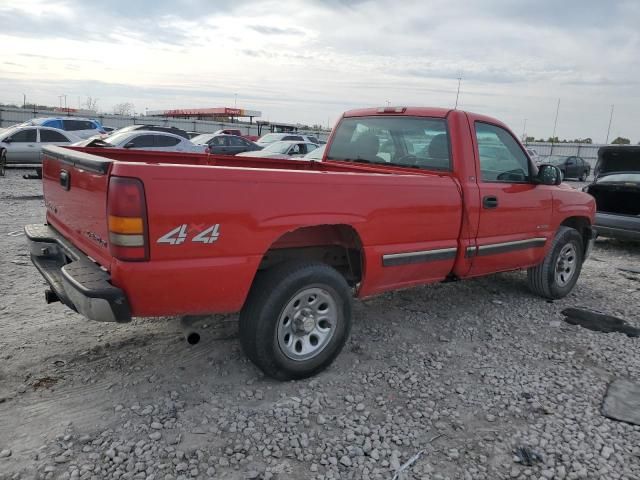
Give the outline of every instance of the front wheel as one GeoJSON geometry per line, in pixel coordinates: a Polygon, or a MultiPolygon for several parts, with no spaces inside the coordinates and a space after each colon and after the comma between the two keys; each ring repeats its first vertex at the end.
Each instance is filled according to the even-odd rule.
{"type": "Polygon", "coordinates": [[[553,240],[552,246],[542,262],[538,265],[527,270],[529,287],[535,293],[543,297],[551,299],[561,299],[571,292],[577,281],[581,271],[584,251],[582,237],[578,231],[569,227],[561,226],[553,240]]]}
{"type": "Polygon", "coordinates": [[[248,358],[266,374],[280,380],[300,379],[316,374],[330,365],[342,349],[349,335],[351,326],[351,291],[343,276],[330,266],[316,262],[289,262],[258,273],[240,315],[240,338],[242,347],[248,358]]]}

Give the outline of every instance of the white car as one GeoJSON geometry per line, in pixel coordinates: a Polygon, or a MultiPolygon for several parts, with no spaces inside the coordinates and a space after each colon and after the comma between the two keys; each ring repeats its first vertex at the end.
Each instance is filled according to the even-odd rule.
{"type": "Polygon", "coordinates": [[[531,148],[526,148],[526,150],[529,156],[534,163],[534,164],[538,165],[540,162],[540,158],[536,150],[531,148]]]}
{"type": "Polygon", "coordinates": [[[326,143],[325,145],[319,145],[319,147],[306,154],[303,159],[314,161],[322,161],[326,147],[326,143]]]}
{"type": "Polygon", "coordinates": [[[270,133],[263,136],[255,142],[257,144],[262,147],[264,147],[272,143],[279,141],[298,141],[307,142],[315,144],[319,144],[319,140],[313,136],[303,135],[295,133],[270,133]]]}
{"type": "Polygon", "coordinates": [[[32,126],[16,126],[0,131],[0,147],[6,151],[6,160],[7,164],[41,164],[41,148],[46,145],[68,145],[77,142],[81,139],[69,132],[53,128],[32,126]]]}
{"type": "Polygon", "coordinates": [[[115,133],[107,137],[96,139],[91,139],[79,142],[74,146],[116,148],[162,151],[168,151],[192,153],[206,153],[208,149],[207,145],[195,145],[189,140],[176,134],[154,131],[134,130],[125,132],[115,133]]]}
{"type": "Polygon", "coordinates": [[[97,135],[107,133],[99,122],[88,118],[74,117],[48,117],[46,118],[35,118],[20,125],[23,126],[38,126],[49,127],[70,132],[74,135],[82,139],[85,139],[97,135]]]}
{"type": "Polygon", "coordinates": [[[318,148],[317,144],[309,142],[293,141],[280,141],[269,144],[261,150],[240,153],[235,156],[257,157],[261,157],[283,159],[288,159],[295,158],[303,160],[305,155],[318,148]]]}

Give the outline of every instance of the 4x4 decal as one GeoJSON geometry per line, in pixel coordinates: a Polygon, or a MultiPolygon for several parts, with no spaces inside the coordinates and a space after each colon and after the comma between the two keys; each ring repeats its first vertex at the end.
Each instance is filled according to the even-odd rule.
{"type": "Polygon", "coordinates": [[[191,238],[191,242],[195,242],[209,244],[216,242],[219,238],[220,234],[219,231],[220,225],[216,224],[208,227],[202,230],[200,226],[190,226],[187,224],[182,224],[166,233],[157,240],[157,243],[164,243],[172,245],[179,245],[185,242],[188,238],[189,233],[198,233],[191,238]]]}

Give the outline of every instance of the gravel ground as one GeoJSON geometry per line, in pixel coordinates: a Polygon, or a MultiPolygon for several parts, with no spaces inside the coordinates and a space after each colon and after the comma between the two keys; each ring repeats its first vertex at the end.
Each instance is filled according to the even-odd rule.
{"type": "Polygon", "coordinates": [[[640,427],[605,419],[599,411],[608,383],[617,376],[640,382],[640,341],[618,333],[598,333],[564,323],[561,309],[577,306],[598,309],[640,326],[640,275],[621,271],[618,267],[640,268],[640,245],[599,239],[574,292],[562,301],[548,302],[529,293],[523,271],[397,292],[355,303],[353,336],[333,366],[313,379],[282,384],[263,377],[243,356],[237,339],[237,316],[217,316],[204,320],[201,343],[190,347],[181,336],[177,318],[143,319],[122,326],[88,322],[60,304],[45,305],[43,297],[44,282],[28,259],[22,225],[43,220],[44,210],[40,182],[21,180],[21,171],[11,170],[0,181],[0,235],[3,247],[0,278],[0,479],[189,479],[193,478],[270,479],[392,478],[401,465],[419,454],[400,479],[575,479],[640,479],[640,427]],[[513,452],[522,446],[532,465],[524,465],[513,452]]]}

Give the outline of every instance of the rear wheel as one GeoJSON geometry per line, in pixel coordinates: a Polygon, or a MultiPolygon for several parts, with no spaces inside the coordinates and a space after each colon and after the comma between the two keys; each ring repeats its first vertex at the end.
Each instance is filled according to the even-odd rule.
{"type": "Polygon", "coordinates": [[[0,176],[4,176],[5,174],[5,170],[7,161],[6,156],[6,149],[1,149],[0,152],[0,176]]]}
{"type": "Polygon", "coordinates": [[[319,372],[331,364],[343,347],[349,335],[351,326],[351,290],[342,275],[326,264],[314,262],[290,262],[258,273],[240,316],[240,340],[245,353],[265,374],[280,380],[305,378],[319,372]]]}
{"type": "Polygon", "coordinates": [[[579,180],[583,182],[586,181],[587,177],[588,177],[588,173],[587,171],[583,171],[583,172],[579,178],[579,180]]]}
{"type": "Polygon", "coordinates": [[[527,270],[530,289],[535,293],[545,298],[554,299],[562,298],[571,292],[577,281],[580,274],[583,260],[583,242],[580,233],[572,228],[561,226],[554,239],[551,248],[541,264],[527,270]]]}

